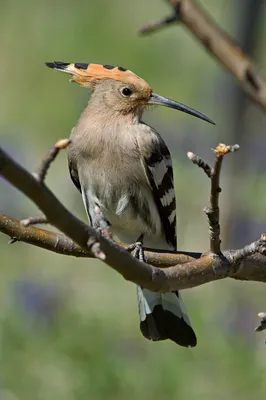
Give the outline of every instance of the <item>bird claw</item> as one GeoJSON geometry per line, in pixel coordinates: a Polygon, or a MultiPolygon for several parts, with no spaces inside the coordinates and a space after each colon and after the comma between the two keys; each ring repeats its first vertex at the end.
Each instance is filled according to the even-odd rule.
{"type": "Polygon", "coordinates": [[[128,246],[126,249],[128,251],[133,254],[132,255],[132,256],[142,262],[145,262],[145,258],[144,254],[143,245],[141,241],[138,241],[128,246]]]}
{"type": "Polygon", "coordinates": [[[101,236],[105,237],[106,239],[113,240],[111,231],[110,231],[109,227],[104,227],[100,226],[100,227],[95,228],[96,232],[101,236]]]}

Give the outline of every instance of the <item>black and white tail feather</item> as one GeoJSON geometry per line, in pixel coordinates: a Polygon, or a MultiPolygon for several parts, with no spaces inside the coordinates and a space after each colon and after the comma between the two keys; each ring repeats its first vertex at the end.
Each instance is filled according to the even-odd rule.
{"type": "Polygon", "coordinates": [[[197,342],[196,336],[192,328],[179,292],[171,292],[163,294],[151,292],[147,289],[137,286],[137,293],[140,322],[140,328],[143,335],[150,340],[157,341],[169,339],[181,346],[188,347],[195,347],[197,342]]]}

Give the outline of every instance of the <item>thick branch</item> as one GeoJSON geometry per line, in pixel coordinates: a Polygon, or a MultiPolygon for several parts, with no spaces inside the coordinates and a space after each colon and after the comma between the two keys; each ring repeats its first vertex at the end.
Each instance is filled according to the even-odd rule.
{"type": "MultiPolygon", "coordinates": [[[[219,273],[217,273],[216,267],[204,260],[203,265],[201,262],[201,268],[196,264],[197,272],[195,277],[191,281],[190,276],[195,274],[195,264],[189,262],[201,258],[201,253],[176,253],[172,252],[166,253],[154,249],[150,250],[145,249],[145,258],[147,262],[155,267],[162,268],[166,268],[178,265],[185,264],[186,271],[183,266],[182,273],[179,277],[182,281],[183,288],[190,287],[193,281],[193,287],[208,282],[228,277],[239,280],[244,280],[266,282],[266,257],[258,252],[248,256],[245,251],[247,250],[249,255],[251,249],[248,246],[240,250],[225,250],[223,254],[230,264],[230,268],[225,261],[222,266],[219,263],[219,273]],[[238,262],[234,261],[237,257],[238,262]],[[184,271],[186,275],[184,278],[184,271]]],[[[5,234],[11,237],[15,237],[20,241],[52,251],[60,254],[78,257],[85,257],[90,258],[94,256],[89,251],[84,249],[79,246],[69,238],[61,234],[57,234],[46,230],[30,226],[25,228],[20,222],[0,213],[0,231],[5,234]]],[[[180,274],[180,269],[174,273],[180,274]]]]}
{"type": "MultiPolygon", "coordinates": [[[[178,20],[184,24],[192,33],[205,47],[210,53],[222,63],[224,67],[232,73],[239,81],[244,91],[248,93],[254,101],[266,111],[266,83],[265,79],[259,72],[253,62],[232,40],[229,35],[222,30],[212,19],[203,8],[198,5],[194,0],[168,0],[169,4],[173,7],[173,21],[175,16],[178,15],[178,20]]],[[[148,26],[140,31],[147,33],[162,27],[161,23],[152,23],[150,31],[148,26]]]]}

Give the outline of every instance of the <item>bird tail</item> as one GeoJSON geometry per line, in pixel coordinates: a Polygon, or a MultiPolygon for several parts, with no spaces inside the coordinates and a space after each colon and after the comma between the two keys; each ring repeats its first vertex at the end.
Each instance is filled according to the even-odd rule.
{"type": "Polygon", "coordinates": [[[197,338],[192,328],[179,292],[159,293],[152,292],[147,289],[137,286],[137,292],[140,321],[140,328],[143,335],[148,339],[155,341],[169,339],[182,346],[187,347],[194,347],[197,343],[197,338]]]}

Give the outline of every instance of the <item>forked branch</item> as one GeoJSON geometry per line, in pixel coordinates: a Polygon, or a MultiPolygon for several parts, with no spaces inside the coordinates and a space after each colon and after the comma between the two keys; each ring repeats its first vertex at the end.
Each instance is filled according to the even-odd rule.
{"type": "MultiPolygon", "coordinates": [[[[0,148],[0,174],[32,200],[43,213],[51,225],[59,229],[65,235],[57,234],[31,226],[26,227],[7,216],[0,215],[0,231],[19,241],[23,241],[53,251],[63,254],[81,257],[93,257],[104,258],[100,255],[106,256],[105,263],[118,272],[126,279],[155,291],[165,292],[197,286],[211,281],[228,277],[236,279],[261,281],[266,283],[266,258],[264,254],[266,250],[265,235],[257,241],[240,250],[230,250],[214,253],[211,250],[204,255],[197,253],[166,253],[150,249],[145,251],[146,263],[142,263],[135,259],[121,246],[114,243],[108,238],[102,236],[78,219],[68,210],[63,206],[42,181],[19,165],[0,148]],[[97,249],[92,251],[93,243],[97,249]]],[[[220,186],[213,168],[211,179],[216,180],[216,185],[220,186]]],[[[225,149],[233,149],[223,145],[225,149]]]]}
{"type": "MultiPolygon", "coordinates": [[[[196,275],[193,281],[193,286],[228,277],[239,280],[246,280],[264,282],[266,283],[266,258],[260,251],[256,252],[257,241],[241,249],[235,250],[227,250],[223,251],[224,261],[228,259],[229,265],[225,262],[216,270],[210,270],[207,264],[197,271],[193,270],[192,265],[187,268],[189,262],[199,259],[203,253],[183,252],[171,252],[167,253],[154,249],[145,249],[145,259],[149,265],[159,268],[167,268],[179,265],[182,270],[186,275],[182,284],[183,288],[191,287],[191,282],[188,282],[191,275],[196,275]]],[[[92,253],[87,249],[82,248],[67,236],[31,226],[25,227],[18,221],[4,214],[0,214],[0,232],[1,232],[13,238],[15,237],[17,242],[22,242],[36,246],[59,254],[76,257],[91,258],[93,257],[92,253]]],[[[118,244],[123,247],[127,245],[118,244]]],[[[181,281],[178,287],[181,288],[181,281]]]]}

